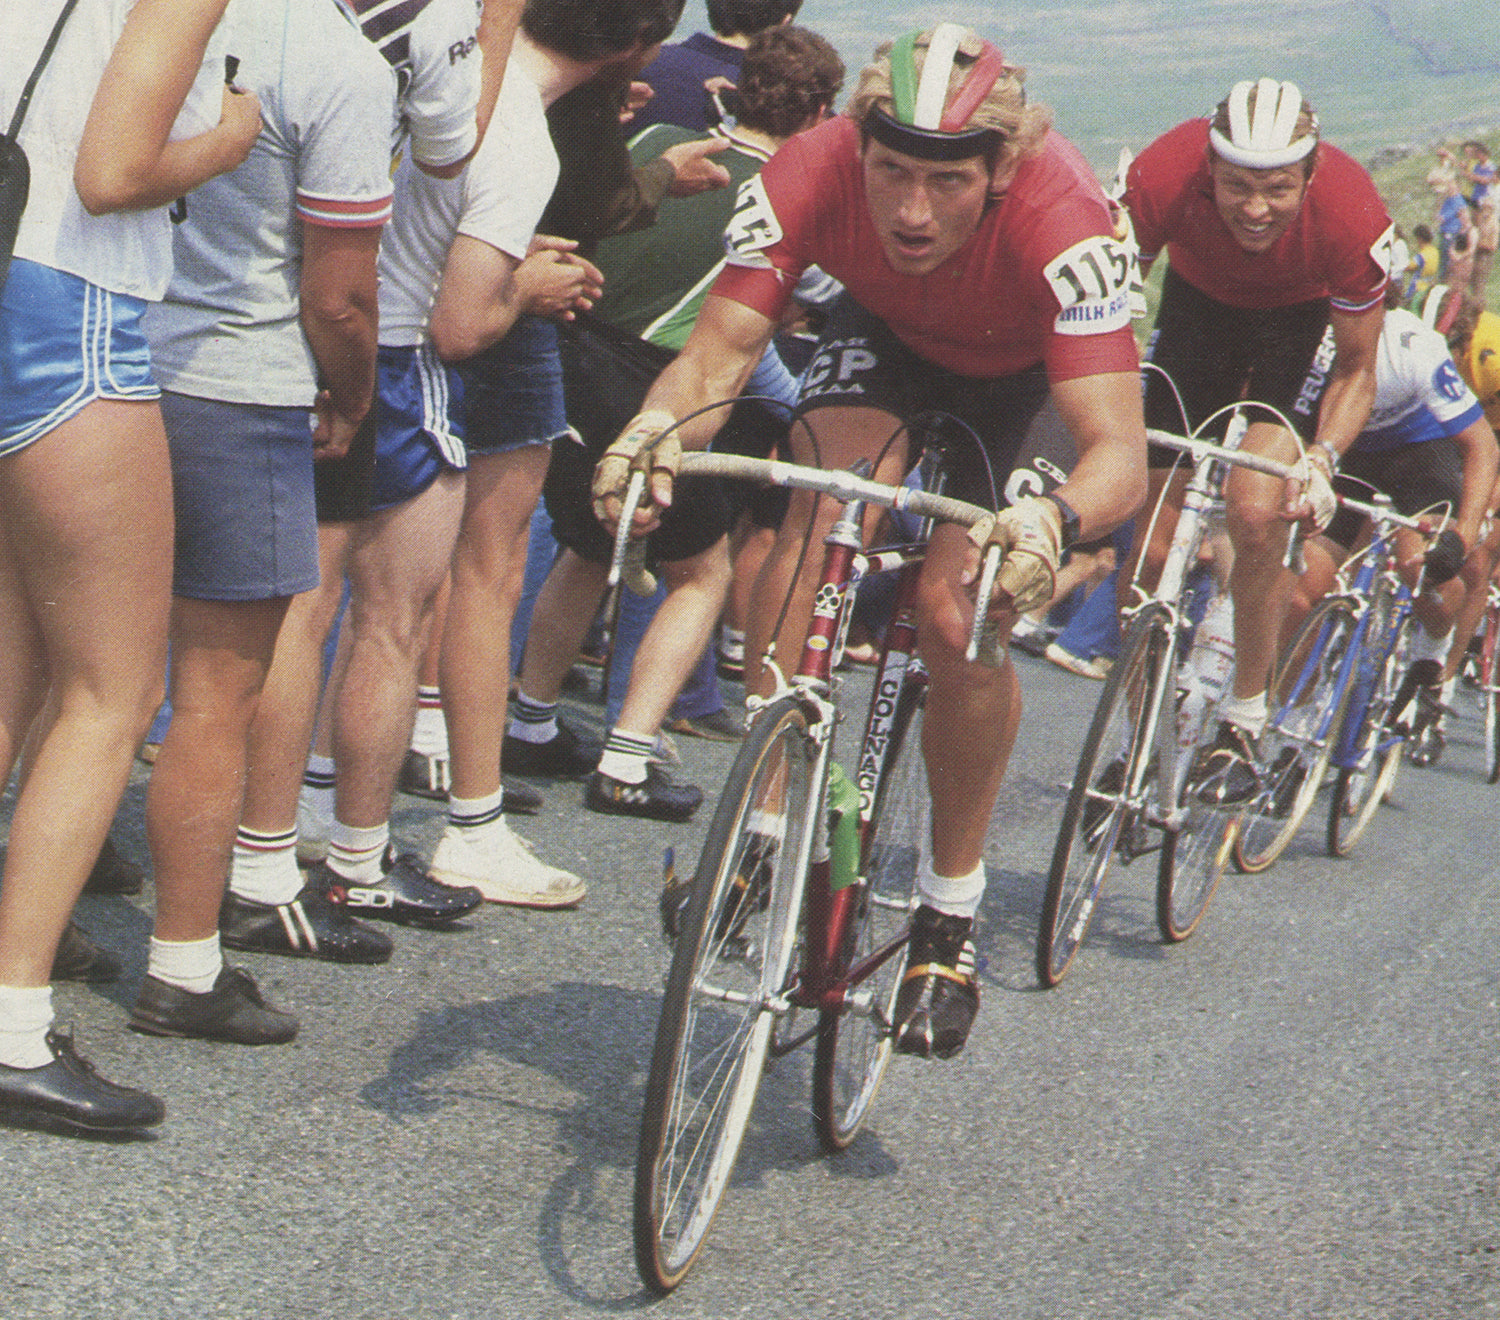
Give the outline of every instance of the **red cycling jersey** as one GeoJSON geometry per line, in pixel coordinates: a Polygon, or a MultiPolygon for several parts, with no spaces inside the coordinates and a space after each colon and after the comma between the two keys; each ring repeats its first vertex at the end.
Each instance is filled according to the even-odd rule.
{"type": "Polygon", "coordinates": [[[1174,270],[1207,296],[1230,306],[1262,310],[1329,297],[1340,311],[1359,312],[1377,305],[1384,294],[1393,230],[1386,208],[1367,172],[1348,155],[1325,143],[1319,143],[1316,167],[1295,222],[1269,250],[1259,253],[1248,252],[1238,244],[1216,208],[1208,162],[1208,119],[1194,119],[1172,129],[1143,150],[1130,167],[1124,201],[1130,213],[1143,262],[1148,263],[1165,247],[1174,270]]]}
{"type": "Polygon", "coordinates": [[[964,377],[989,378],[1010,375],[1044,361],[1051,381],[1139,369],[1126,296],[1132,256],[1115,238],[1105,196],[1078,151],[1058,135],[1050,134],[1040,154],[1023,162],[1007,192],[987,209],[974,236],[935,271],[917,276],[898,273],[886,262],[865,198],[859,127],[844,115],[789,140],[756,177],[744,184],[726,238],[729,262],[711,291],[778,319],[801,273],[814,264],[843,283],[853,298],[922,358],[964,377]]]}

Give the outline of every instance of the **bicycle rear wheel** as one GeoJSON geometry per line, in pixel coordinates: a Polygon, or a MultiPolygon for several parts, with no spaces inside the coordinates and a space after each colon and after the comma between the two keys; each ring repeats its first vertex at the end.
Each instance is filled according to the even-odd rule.
{"type": "MultiPolygon", "coordinates": [[[[931,802],[921,744],[926,682],[907,679],[892,720],[888,754],[872,810],[864,874],[845,930],[841,971],[846,971],[903,937],[917,904],[916,887],[922,855],[929,844],[931,802]]],[[[892,1055],[891,1017],[907,958],[904,946],[850,987],[846,1005],[839,1010],[825,1009],[821,1014],[813,1070],[813,1113],[819,1139],[828,1152],[844,1151],[861,1129],[892,1055]]]]}
{"type": "MultiPolygon", "coordinates": [[[[1371,823],[1376,811],[1391,791],[1401,760],[1407,732],[1395,722],[1392,708],[1405,666],[1405,645],[1407,626],[1403,623],[1401,635],[1388,648],[1373,674],[1362,680],[1370,684],[1368,701],[1363,711],[1355,738],[1349,745],[1348,765],[1340,769],[1334,785],[1327,823],[1326,840],[1328,855],[1347,857],[1371,823]]],[[[1349,716],[1355,715],[1358,689],[1351,698],[1349,716]]],[[[1371,635],[1381,638],[1385,628],[1375,627],[1371,635]]]]}
{"type": "Polygon", "coordinates": [[[1235,866],[1243,873],[1258,874],[1271,866],[1285,850],[1308,814],[1324,781],[1352,684],[1340,681],[1340,673],[1357,630],[1357,619],[1352,606],[1344,599],[1335,597],[1320,601],[1299,628],[1281,656],[1269,687],[1275,705],[1261,742],[1265,777],[1260,794],[1245,808],[1233,850],[1235,866]]]}
{"type": "Polygon", "coordinates": [[[1056,986],[1069,970],[1093,918],[1111,859],[1122,842],[1134,851],[1139,844],[1138,834],[1146,828],[1145,801],[1152,749],[1144,743],[1142,727],[1160,673],[1171,648],[1164,617],[1158,612],[1143,612],[1131,622],[1085,738],[1052,857],[1037,937],[1036,966],[1039,980],[1044,987],[1056,986]]]}
{"type": "Polygon", "coordinates": [[[817,785],[811,780],[816,756],[802,708],[790,697],[769,705],[749,730],[726,783],[693,882],[694,892],[676,946],[662,1007],[647,1085],[635,1178],[634,1231],[637,1266],[646,1285],[662,1295],[677,1287],[699,1254],[735,1164],[761,1077],[780,998],[787,988],[805,881],[807,831],[813,824],[817,785]]]}

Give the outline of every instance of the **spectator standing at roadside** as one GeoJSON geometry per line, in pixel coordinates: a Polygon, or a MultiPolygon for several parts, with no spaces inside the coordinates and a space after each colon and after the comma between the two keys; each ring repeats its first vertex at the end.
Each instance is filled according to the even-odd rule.
{"type": "Polygon", "coordinates": [[[652,89],[653,95],[632,121],[632,132],[658,124],[672,124],[702,132],[720,120],[713,91],[737,81],[746,48],[757,33],[795,20],[803,0],[706,0],[712,34],[696,33],[683,42],[664,46],[657,58],[642,71],[640,79],[652,89]]]}

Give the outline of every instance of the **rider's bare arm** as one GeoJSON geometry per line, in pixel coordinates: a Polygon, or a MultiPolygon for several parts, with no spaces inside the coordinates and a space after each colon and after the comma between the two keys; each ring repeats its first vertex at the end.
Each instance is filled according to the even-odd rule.
{"type": "Polygon", "coordinates": [[[1146,442],[1139,374],[1121,372],[1088,376],[1052,383],[1052,394],[1062,418],[1075,440],[1078,458],[1067,480],[1057,491],[1080,515],[1080,539],[1091,540],[1108,533],[1131,517],[1142,506],[1147,493],[1146,442]]]}
{"type": "Polygon", "coordinates": [[[1490,497],[1500,466],[1500,456],[1494,432],[1482,415],[1454,438],[1460,450],[1463,474],[1463,493],[1455,517],[1455,527],[1467,548],[1473,549],[1478,539],[1480,526],[1490,502],[1490,497]]]}
{"type": "MultiPolygon", "coordinates": [[[[642,410],[662,410],[679,419],[708,405],[737,396],[763,354],[776,328],[776,321],[736,301],[710,294],[706,299],[683,350],[653,384],[642,410]]],[[[724,415],[712,413],[677,432],[684,449],[704,449],[723,423],[724,415]]]]}
{"type": "Polygon", "coordinates": [[[1331,310],[1330,320],[1335,346],[1335,359],[1320,411],[1317,440],[1340,454],[1344,453],[1365,427],[1376,396],[1376,364],[1384,314],[1384,305],[1379,304],[1358,314],[1331,310]]]}

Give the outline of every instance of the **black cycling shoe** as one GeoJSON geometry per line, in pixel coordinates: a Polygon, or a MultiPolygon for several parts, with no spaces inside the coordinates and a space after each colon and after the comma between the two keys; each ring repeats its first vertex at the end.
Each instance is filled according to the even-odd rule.
{"type": "Polygon", "coordinates": [[[577,731],[559,718],[557,735],[545,743],[531,743],[507,733],[502,740],[502,765],[507,772],[524,776],[559,778],[582,778],[596,768],[604,745],[593,736],[577,731]]]}
{"type": "Polygon", "coordinates": [[[111,839],[107,836],[84,886],[83,892],[92,895],[135,895],[141,892],[144,884],[145,874],[144,868],[122,856],[115,847],[111,839]]]}
{"type": "Polygon", "coordinates": [[[480,890],[472,886],[456,887],[438,883],[430,878],[424,865],[412,854],[387,854],[383,879],[375,884],[363,884],[342,877],[324,862],[315,864],[308,872],[309,886],[321,888],[332,904],[358,913],[361,917],[429,927],[446,926],[466,916],[482,905],[484,899],[480,890]]]}
{"type": "Polygon", "coordinates": [[[163,1120],[166,1110],[161,1100],[147,1092],[115,1084],[100,1076],[91,1064],[76,1053],[72,1037],[53,1030],[45,1038],[54,1060],[41,1068],[29,1069],[0,1065],[0,1121],[8,1125],[60,1129],[83,1132],[122,1133],[155,1126],[163,1120]]]}
{"type": "Polygon", "coordinates": [[[101,984],[115,982],[121,974],[122,964],[114,955],[98,947],[76,923],[70,920],[65,928],[56,952],[50,975],[50,980],[101,984]]]}
{"type": "Polygon", "coordinates": [[[390,960],[394,946],[388,937],[378,930],[350,917],[344,908],[334,905],[320,889],[310,883],[287,904],[266,904],[245,899],[227,891],[220,912],[220,932],[223,945],[234,949],[373,966],[390,960]]]}
{"type": "Polygon", "coordinates": [[[923,903],[914,913],[906,970],[896,998],[892,1039],[896,1051],[921,1057],[952,1058],[964,1048],[979,1008],[979,991],[971,933],[974,919],[941,913],[923,903]]]}
{"type": "Polygon", "coordinates": [[[1221,720],[1213,743],[1201,752],[1191,772],[1189,790],[1201,801],[1210,805],[1232,805],[1247,802],[1258,794],[1261,782],[1257,771],[1258,751],[1255,738],[1245,730],[1227,720],[1221,720]]]}
{"type": "Polygon", "coordinates": [[[646,777],[641,783],[627,783],[597,770],[589,775],[583,803],[590,810],[606,814],[627,815],[678,823],[688,820],[702,803],[704,794],[697,786],[675,782],[658,764],[647,764],[646,777]]]}
{"type": "Polygon", "coordinates": [[[267,1005],[254,979],[245,970],[225,964],[210,991],[194,993],[147,975],[128,1022],[137,1031],[158,1036],[205,1039],[248,1045],[281,1044],[294,1039],[300,1026],[296,1017],[267,1005]]]}

